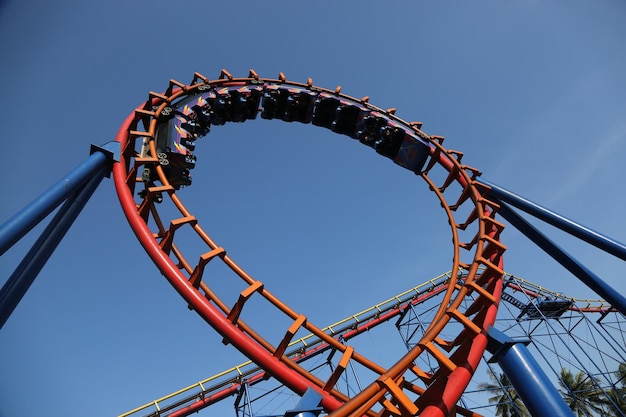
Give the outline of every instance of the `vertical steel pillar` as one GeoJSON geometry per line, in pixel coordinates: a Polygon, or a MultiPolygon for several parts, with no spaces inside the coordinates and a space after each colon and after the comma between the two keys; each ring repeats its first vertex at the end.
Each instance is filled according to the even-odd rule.
{"type": "Polygon", "coordinates": [[[105,148],[96,148],[89,158],[52,187],[24,210],[13,217],[0,228],[0,241],[1,253],[7,250],[59,205],[63,200],[67,199],[63,205],[10,277],[0,290],[0,330],[24,295],[101,181],[110,172],[111,152],[105,148]]]}
{"type": "Polygon", "coordinates": [[[497,361],[506,376],[530,413],[534,417],[574,417],[573,411],[567,405],[559,393],[530,353],[523,342],[517,341],[492,327],[488,331],[489,340],[487,350],[494,355],[490,362],[497,361]]]}

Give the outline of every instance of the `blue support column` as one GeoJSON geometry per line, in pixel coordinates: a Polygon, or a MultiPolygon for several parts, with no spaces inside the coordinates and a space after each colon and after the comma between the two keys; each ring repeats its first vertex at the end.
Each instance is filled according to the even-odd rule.
{"type": "Polygon", "coordinates": [[[533,417],[574,417],[573,412],[569,408],[562,397],[522,342],[516,341],[491,326],[488,333],[489,339],[487,350],[495,356],[489,361],[497,361],[503,371],[528,410],[533,417]]]}
{"type": "Polygon", "coordinates": [[[0,246],[4,252],[29,231],[64,200],[65,202],[19,265],[0,290],[0,329],[2,328],[28,289],[93,193],[103,178],[109,174],[113,153],[106,148],[92,148],[92,155],[81,165],[56,184],[24,210],[16,215],[0,228],[0,246]]]}
{"type": "Polygon", "coordinates": [[[119,143],[111,142],[101,147],[92,147],[92,153],[90,157],[70,172],[22,210],[0,226],[0,256],[4,253],[56,208],[73,193],[115,158],[116,152],[115,145],[119,150],[119,143]]]}
{"type": "Polygon", "coordinates": [[[309,388],[304,394],[301,398],[296,406],[293,410],[289,410],[285,412],[284,417],[316,417],[320,414],[323,409],[319,405],[323,396],[311,388],[309,388]]]}
{"type": "Polygon", "coordinates": [[[535,217],[564,231],[623,260],[626,260],[626,245],[623,244],[577,223],[524,198],[494,184],[480,177],[480,182],[490,187],[489,195],[495,196],[500,200],[508,203],[515,207],[528,213],[535,217]]]}
{"type": "Polygon", "coordinates": [[[2,328],[33,282],[74,221],[101,181],[104,177],[106,167],[101,167],[100,172],[96,173],[90,181],[64,204],[38,239],[0,291],[0,329],[2,328]]]}
{"type": "Polygon", "coordinates": [[[581,281],[620,312],[626,315],[626,297],[614,289],[592,272],[582,265],[535,228],[527,222],[504,203],[501,203],[498,214],[519,230],[564,267],[573,274],[581,281]]]}

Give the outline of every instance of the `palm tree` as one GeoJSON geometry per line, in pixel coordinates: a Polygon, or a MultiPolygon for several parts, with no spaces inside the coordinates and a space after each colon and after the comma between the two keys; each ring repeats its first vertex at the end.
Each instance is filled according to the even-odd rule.
{"type": "Polygon", "coordinates": [[[617,371],[615,373],[616,378],[617,376],[618,382],[614,387],[608,391],[608,395],[611,401],[611,403],[606,407],[611,416],[620,417],[626,415],[626,362],[621,362],[617,371]]]}
{"type": "Polygon", "coordinates": [[[607,406],[607,411],[610,416],[621,417],[626,415],[626,390],[623,388],[615,388],[608,391],[608,397],[610,398],[610,402],[607,406]]]}
{"type": "Polygon", "coordinates": [[[581,371],[575,375],[568,369],[562,368],[559,382],[563,390],[559,390],[569,408],[574,412],[577,417],[591,416],[595,413],[601,415],[605,415],[605,407],[610,403],[604,393],[598,386],[591,377],[581,371]]]}
{"type": "Polygon", "coordinates": [[[529,417],[530,415],[510,382],[504,373],[500,373],[497,377],[490,368],[488,373],[492,383],[485,382],[478,384],[478,390],[488,391],[495,394],[488,399],[489,404],[496,404],[496,415],[503,417],[529,417]]]}

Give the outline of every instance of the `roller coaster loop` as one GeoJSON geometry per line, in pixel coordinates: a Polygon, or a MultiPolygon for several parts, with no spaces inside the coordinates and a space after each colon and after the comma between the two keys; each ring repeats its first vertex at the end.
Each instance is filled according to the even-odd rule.
{"type": "Polygon", "coordinates": [[[117,140],[121,144],[120,161],[113,168],[116,189],[127,219],[144,248],[163,274],[190,306],[226,340],[278,380],[301,395],[310,387],[322,395],[321,406],[336,417],[352,415],[399,414],[448,415],[454,408],[487,346],[487,330],[494,322],[501,288],[503,244],[498,241],[503,225],[494,218],[499,206],[482,195],[483,187],[475,178],[478,171],[460,163],[461,153],[447,150],[442,146],[443,138],[430,136],[421,131],[421,123],[408,123],[396,117],[394,109],[383,110],[370,104],[367,97],[358,99],[342,94],[340,86],[334,90],[314,87],[311,80],[304,84],[288,82],[282,74],[276,79],[260,79],[253,70],[246,78],[235,78],[223,70],[219,79],[211,81],[197,73],[189,86],[172,80],[164,94],[150,93],[146,102],[130,115],[120,129],[117,140]],[[355,139],[422,177],[438,198],[448,217],[454,246],[452,270],[464,270],[464,285],[450,287],[435,319],[419,344],[387,370],[332,338],[272,294],[263,283],[249,276],[201,227],[197,218],[188,212],[175,192],[187,180],[186,169],[192,168],[194,161],[189,147],[212,127],[231,121],[244,121],[256,117],[260,105],[262,118],[299,121],[327,128],[355,139]],[[320,380],[284,355],[287,345],[301,329],[324,339],[343,355],[342,366],[326,380],[320,380]],[[273,345],[243,321],[246,303],[252,296],[259,297],[285,317],[288,324],[282,339],[273,345]],[[243,282],[244,290],[226,297],[237,299],[231,307],[202,279],[206,266],[213,260],[220,260],[243,282]],[[369,386],[352,398],[336,389],[336,382],[348,365],[364,367],[377,375],[369,386]],[[176,233],[183,227],[192,229],[207,251],[196,261],[188,260],[175,242],[176,233]],[[435,373],[428,373],[414,366],[415,357],[427,354],[441,365],[435,373]],[[166,198],[178,209],[178,215],[164,221],[157,208],[160,200],[166,198]],[[462,311],[457,308],[468,294],[479,294],[471,308],[462,311]],[[171,166],[183,159],[172,150],[184,148],[184,169],[172,173],[171,166]],[[456,337],[443,341],[438,335],[444,330],[459,333],[456,337]],[[436,186],[433,179],[437,170],[443,173],[443,182],[436,186]],[[410,374],[419,377],[421,384],[408,383],[410,374]],[[465,212],[461,221],[455,220],[454,211],[465,212]],[[135,189],[137,184],[144,186],[138,195],[135,189]],[[470,235],[467,241],[460,240],[466,234],[470,235]]]}

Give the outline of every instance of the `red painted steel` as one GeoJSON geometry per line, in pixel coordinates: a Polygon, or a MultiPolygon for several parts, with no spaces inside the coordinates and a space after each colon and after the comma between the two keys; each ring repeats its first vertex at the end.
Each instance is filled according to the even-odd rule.
{"type": "MultiPolygon", "coordinates": [[[[137,212],[136,205],[125,183],[124,156],[120,155],[120,161],[113,166],[115,184],[119,199],[126,216],[137,238],[161,272],[183,298],[223,337],[229,341],[245,355],[254,359],[257,364],[287,386],[293,387],[303,394],[309,386],[299,375],[260,346],[249,339],[234,326],[199,294],[190,284],[170,258],[163,252],[145,223],[137,212]]],[[[323,396],[322,405],[331,409],[337,408],[341,403],[317,388],[323,396]]],[[[128,121],[134,119],[134,113],[128,117],[116,139],[121,143],[127,133],[129,125],[128,121]]]]}

